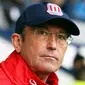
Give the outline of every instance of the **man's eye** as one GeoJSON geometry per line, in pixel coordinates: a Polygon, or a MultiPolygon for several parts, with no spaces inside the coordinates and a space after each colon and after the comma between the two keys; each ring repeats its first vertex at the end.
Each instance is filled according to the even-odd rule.
{"type": "Polygon", "coordinates": [[[67,37],[62,35],[58,35],[57,38],[62,40],[66,40],[67,38],[67,37]]]}
{"type": "Polygon", "coordinates": [[[41,31],[40,29],[39,34],[44,35],[48,35],[48,33],[44,31],[41,31]]]}

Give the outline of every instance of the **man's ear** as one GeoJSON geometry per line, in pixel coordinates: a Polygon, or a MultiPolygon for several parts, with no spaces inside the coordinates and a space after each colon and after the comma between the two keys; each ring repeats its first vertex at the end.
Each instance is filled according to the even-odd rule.
{"type": "Polygon", "coordinates": [[[15,49],[18,53],[21,51],[22,39],[20,35],[16,33],[12,34],[11,40],[12,38],[12,43],[15,49]]]}

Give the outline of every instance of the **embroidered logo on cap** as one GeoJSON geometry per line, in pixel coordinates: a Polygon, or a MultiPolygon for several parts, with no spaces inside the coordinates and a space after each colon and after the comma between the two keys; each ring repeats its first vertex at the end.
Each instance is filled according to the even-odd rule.
{"type": "Polygon", "coordinates": [[[47,6],[47,12],[51,15],[55,15],[62,16],[63,14],[61,9],[58,5],[50,3],[48,3],[47,6]]]}
{"type": "Polygon", "coordinates": [[[30,79],[29,82],[31,85],[36,85],[38,84],[34,81],[36,80],[30,79]]]}

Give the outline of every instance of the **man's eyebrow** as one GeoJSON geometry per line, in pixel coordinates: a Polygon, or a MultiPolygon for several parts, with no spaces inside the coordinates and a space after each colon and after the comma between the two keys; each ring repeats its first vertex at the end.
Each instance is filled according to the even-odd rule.
{"type": "Polygon", "coordinates": [[[67,32],[62,30],[61,32],[61,30],[57,32],[62,33],[66,33],[67,35],[67,32]]]}
{"type": "Polygon", "coordinates": [[[55,33],[57,33],[66,34],[64,35],[70,36],[70,34],[65,31],[59,31],[55,33]]]}

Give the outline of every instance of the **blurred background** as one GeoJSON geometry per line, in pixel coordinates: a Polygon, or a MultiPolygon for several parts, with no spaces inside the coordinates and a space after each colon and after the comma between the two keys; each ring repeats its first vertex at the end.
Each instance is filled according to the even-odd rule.
{"type": "Polygon", "coordinates": [[[1,47],[0,52],[0,62],[6,59],[7,57],[14,49],[11,42],[11,36],[14,31],[15,25],[15,23],[18,18],[25,8],[31,4],[36,3],[48,2],[52,2],[59,5],[65,13],[67,13],[72,20],[76,23],[80,30],[80,35],[78,37],[74,37],[74,39],[72,43],[72,44],[69,45],[67,50],[65,56],[63,63],[59,71],[56,72],[56,73],[59,77],[59,85],[85,85],[85,34],[84,36],[85,32],[85,0],[0,0],[0,49],[1,47]]]}

